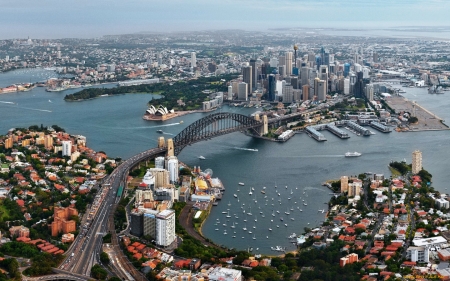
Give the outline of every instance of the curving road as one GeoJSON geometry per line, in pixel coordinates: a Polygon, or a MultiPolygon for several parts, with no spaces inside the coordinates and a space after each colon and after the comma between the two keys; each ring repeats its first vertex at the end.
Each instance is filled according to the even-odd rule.
{"type": "MultiPolygon", "coordinates": [[[[91,267],[95,264],[101,264],[100,259],[100,254],[102,251],[102,241],[103,235],[109,231],[115,233],[114,224],[108,224],[108,218],[112,215],[120,199],[117,195],[118,190],[120,186],[125,187],[126,182],[126,178],[130,169],[143,161],[166,152],[167,148],[154,148],[138,154],[121,163],[112,173],[103,180],[102,187],[97,194],[98,198],[98,203],[93,205],[87,214],[91,213],[87,220],[86,224],[82,226],[79,234],[69,250],[66,253],[66,258],[58,268],[68,273],[73,273],[79,275],[89,276],[91,267]]],[[[132,269],[125,265],[130,263],[128,260],[124,260],[124,256],[118,255],[119,260],[123,265],[118,267],[132,269]]],[[[128,276],[128,280],[140,280],[140,276],[128,276]]],[[[131,275],[135,274],[139,275],[139,272],[130,272],[131,275]]],[[[117,268],[118,272],[124,270],[117,268]]]]}

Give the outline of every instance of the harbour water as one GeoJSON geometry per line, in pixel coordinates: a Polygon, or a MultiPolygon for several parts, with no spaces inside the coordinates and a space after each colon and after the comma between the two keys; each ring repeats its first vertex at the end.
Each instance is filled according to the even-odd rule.
{"type": "MultiPolygon", "coordinates": [[[[389,176],[388,163],[392,160],[411,160],[411,152],[416,149],[423,151],[423,165],[433,176],[433,186],[442,192],[446,193],[450,135],[450,131],[439,131],[383,134],[371,128],[376,134],[368,137],[356,136],[350,132],[351,139],[343,140],[326,131],[322,131],[328,141],[319,143],[305,134],[298,134],[285,143],[272,142],[251,138],[239,133],[230,134],[186,147],[179,156],[180,160],[191,166],[200,165],[202,169],[211,168],[222,181],[226,189],[222,202],[213,209],[203,228],[203,234],[219,244],[240,249],[259,248],[260,253],[275,254],[269,247],[279,245],[291,250],[296,249],[287,238],[293,232],[300,234],[305,227],[314,227],[324,220],[325,214],[317,211],[326,208],[330,191],[321,185],[325,180],[338,178],[342,175],[356,175],[363,172],[382,173],[389,176]],[[247,216],[246,228],[252,230],[252,235],[242,230],[245,226],[243,210],[253,213],[247,216]],[[349,151],[359,151],[363,156],[346,158],[344,154],[349,151]],[[248,195],[251,187],[255,189],[252,196],[248,195]],[[226,210],[229,209],[231,218],[226,218],[226,210]],[[244,150],[239,148],[251,148],[259,151],[244,150]],[[207,160],[197,159],[202,154],[207,160]],[[237,182],[243,182],[246,186],[239,186],[237,182]],[[265,195],[260,192],[265,185],[265,195]],[[302,200],[308,202],[305,207],[302,200]],[[239,199],[233,197],[234,192],[239,199]],[[231,228],[234,221],[235,229],[231,228]]],[[[64,95],[81,89],[73,89],[62,92],[45,92],[45,88],[36,88],[29,92],[0,94],[0,134],[4,134],[12,127],[26,127],[36,124],[50,125],[57,124],[72,134],[85,134],[89,146],[98,151],[105,151],[109,156],[127,158],[141,151],[156,146],[157,138],[162,135],[155,130],[162,130],[165,137],[172,137],[184,128],[208,113],[198,113],[187,115],[164,122],[144,121],[142,117],[151,94],[130,94],[78,102],[64,102],[64,95]]],[[[407,99],[414,100],[450,123],[450,114],[447,110],[450,105],[450,92],[440,95],[428,95],[426,89],[405,88],[407,99]]],[[[0,87],[20,82],[16,76],[21,76],[14,71],[0,75],[0,87]]],[[[250,114],[257,109],[230,107],[225,106],[222,110],[250,114]]],[[[29,73],[24,73],[22,82],[29,82],[29,73]]]]}

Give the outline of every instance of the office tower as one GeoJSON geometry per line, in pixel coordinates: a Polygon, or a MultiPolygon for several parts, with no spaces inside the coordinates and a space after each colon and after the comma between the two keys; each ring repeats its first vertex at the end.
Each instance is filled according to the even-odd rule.
{"type": "Polygon", "coordinates": [[[233,96],[233,88],[230,84],[230,86],[228,86],[228,97],[227,95],[228,99],[228,100],[232,100],[233,96]]]}
{"type": "Polygon", "coordinates": [[[303,58],[297,58],[295,61],[295,67],[299,69],[300,70],[303,66],[304,68],[305,64],[302,59],[303,58]]]}
{"type": "Polygon", "coordinates": [[[319,78],[324,81],[325,81],[326,85],[325,86],[327,94],[328,92],[328,66],[326,65],[321,65],[319,69],[319,78]]]}
{"type": "Polygon", "coordinates": [[[298,89],[293,89],[292,94],[293,92],[293,101],[296,102],[300,102],[301,100],[301,98],[302,90],[298,89]]]}
{"type": "Polygon", "coordinates": [[[277,83],[275,75],[271,74],[270,73],[268,80],[268,100],[270,101],[274,101],[275,99],[276,83],[277,83]]]}
{"type": "Polygon", "coordinates": [[[195,52],[191,52],[191,67],[194,68],[197,66],[196,55],[196,53],[195,52]]]}
{"type": "Polygon", "coordinates": [[[315,54],[311,52],[309,54],[308,52],[308,57],[307,61],[313,63],[314,65],[315,59],[315,54]]]}
{"type": "Polygon", "coordinates": [[[373,84],[367,84],[365,90],[365,95],[368,101],[373,101],[374,89],[373,84]]]}
{"type": "Polygon", "coordinates": [[[257,80],[263,79],[267,79],[267,78],[270,73],[270,68],[271,68],[269,63],[265,62],[261,67],[261,74],[259,79],[257,80]]]}
{"type": "Polygon", "coordinates": [[[345,78],[344,81],[343,91],[344,95],[346,95],[350,94],[350,80],[349,78],[345,78]]]}
{"type": "Polygon", "coordinates": [[[362,64],[363,62],[363,56],[360,54],[356,53],[354,56],[354,63],[357,64],[362,64]]]}
{"type": "Polygon", "coordinates": [[[247,94],[251,94],[252,92],[253,79],[252,78],[252,66],[245,66],[242,68],[243,82],[247,83],[247,94]]]}
{"type": "Polygon", "coordinates": [[[165,159],[165,158],[161,156],[162,157],[156,157],[155,160],[155,168],[162,169],[164,169],[165,159]]]}
{"type": "Polygon", "coordinates": [[[320,66],[320,65],[324,64],[322,63],[322,59],[320,55],[317,55],[315,58],[315,63],[316,67],[315,69],[319,70],[320,66]]]}
{"type": "Polygon", "coordinates": [[[172,210],[165,210],[156,215],[156,244],[160,246],[166,247],[172,244],[176,238],[175,231],[175,212],[172,210]]]}
{"type": "Polygon", "coordinates": [[[323,80],[319,80],[317,84],[317,99],[320,101],[322,101],[326,99],[327,89],[327,82],[323,80]]]}
{"type": "Polygon", "coordinates": [[[301,77],[301,83],[302,87],[304,85],[309,85],[309,73],[310,69],[307,67],[303,67],[302,66],[300,75],[301,77]]]}
{"type": "Polygon", "coordinates": [[[178,181],[179,173],[179,169],[178,160],[176,156],[172,156],[168,158],[167,167],[167,168],[169,172],[169,179],[171,183],[174,183],[178,181]]]}
{"type": "Polygon", "coordinates": [[[351,65],[349,63],[345,63],[344,66],[344,77],[347,77],[349,75],[350,71],[350,69],[351,65]]]}
{"type": "Polygon", "coordinates": [[[278,67],[278,73],[279,73],[281,77],[285,77],[286,75],[286,66],[284,65],[282,65],[278,67]]]}
{"type": "Polygon", "coordinates": [[[61,142],[62,144],[62,156],[71,156],[72,152],[71,153],[72,146],[72,142],[70,141],[63,141],[61,142]]]}
{"type": "Polygon", "coordinates": [[[340,191],[342,193],[344,193],[348,191],[348,177],[346,176],[341,176],[340,181],[341,182],[340,191]]]}
{"type": "Polygon", "coordinates": [[[285,56],[279,56],[278,59],[278,66],[286,65],[286,61],[285,56]]]}
{"type": "MultiPolygon", "coordinates": [[[[248,92],[250,93],[256,89],[257,77],[257,70],[256,61],[255,59],[251,59],[250,61],[251,71],[251,88],[253,90],[248,92]]],[[[246,82],[248,81],[243,81],[246,82]]]]}
{"type": "Polygon", "coordinates": [[[412,154],[412,174],[418,174],[422,169],[422,154],[419,150],[415,150],[412,154]]]}
{"type": "Polygon", "coordinates": [[[374,52],[373,55],[373,62],[376,63],[380,60],[379,59],[378,53],[374,52]]]}
{"type": "Polygon", "coordinates": [[[285,60],[286,72],[286,76],[288,76],[292,75],[292,69],[293,57],[293,53],[291,52],[286,52],[285,55],[285,60]]]}
{"type": "Polygon", "coordinates": [[[353,87],[353,93],[355,98],[363,98],[364,96],[364,90],[363,73],[361,72],[357,72],[356,79],[356,81],[353,87]]]}
{"type": "Polygon", "coordinates": [[[131,218],[130,229],[130,233],[135,236],[139,237],[143,235],[143,211],[137,209],[133,209],[131,212],[131,218]]]}
{"type": "Polygon", "coordinates": [[[276,58],[271,58],[269,62],[270,66],[270,67],[274,68],[278,67],[278,59],[276,58]]]}
{"type": "Polygon", "coordinates": [[[291,84],[286,83],[283,88],[282,93],[283,99],[283,103],[292,103],[293,101],[293,88],[291,84]]]}
{"type": "Polygon", "coordinates": [[[359,63],[355,63],[354,66],[354,70],[357,74],[357,72],[361,72],[362,71],[362,67],[359,63]]]}
{"type": "Polygon", "coordinates": [[[248,98],[248,84],[244,82],[242,82],[238,84],[238,100],[242,100],[246,101],[248,98]]]}
{"type": "Polygon", "coordinates": [[[299,82],[298,77],[290,77],[290,82],[294,89],[299,89],[299,82]]]}
{"type": "Polygon", "coordinates": [[[369,79],[370,77],[370,71],[368,67],[363,67],[362,69],[363,75],[363,79],[369,79]]]}
{"type": "Polygon", "coordinates": [[[336,72],[336,67],[333,63],[331,66],[330,64],[328,68],[329,70],[329,74],[335,74],[336,72]]]}
{"type": "Polygon", "coordinates": [[[307,85],[303,85],[302,87],[303,101],[305,101],[309,99],[309,85],[305,84],[307,85]]]}

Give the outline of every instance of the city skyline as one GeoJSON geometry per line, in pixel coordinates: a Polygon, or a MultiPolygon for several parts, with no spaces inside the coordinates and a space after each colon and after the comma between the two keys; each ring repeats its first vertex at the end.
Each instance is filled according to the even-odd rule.
{"type": "Polygon", "coordinates": [[[33,38],[91,38],[100,36],[146,32],[174,32],[222,29],[265,30],[280,28],[286,29],[293,28],[381,28],[420,26],[438,26],[448,28],[437,30],[445,33],[450,25],[450,20],[445,16],[450,7],[449,1],[435,0],[430,1],[416,0],[410,1],[402,0],[393,2],[385,0],[363,2],[322,0],[318,1],[307,0],[303,1],[286,0],[278,1],[269,0],[261,1],[250,0],[242,2],[235,0],[228,0],[213,4],[209,1],[201,0],[190,1],[188,6],[184,1],[177,0],[161,1],[151,1],[135,0],[123,2],[102,0],[93,2],[82,0],[71,6],[64,2],[49,0],[42,2],[21,0],[2,3],[4,15],[0,21],[0,39],[25,38],[29,36],[33,38]]]}

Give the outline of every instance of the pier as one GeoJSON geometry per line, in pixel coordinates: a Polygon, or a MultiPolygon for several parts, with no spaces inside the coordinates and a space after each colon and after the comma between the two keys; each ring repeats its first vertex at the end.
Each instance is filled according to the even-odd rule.
{"type": "Polygon", "coordinates": [[[382,124],[378,122],[373,121],[372,123],[371,121],[369,125],[373,128],[377,129],[377,130],[382,132],[385,133],[389,133],[391,132],[391,128],[382,124]]]}
{"type": "Polygon", "coordinates": [[[337,127],[332,123],[326,125],[326,129],[335,135],[341,138],[342,139],[346,139],[351,137],[345,132],[337,127]]]}
{"type": "Polygon", "coordinates": [[[311,126],[310,126],[305,129],[308,135],[316,140],[322,142],[320,141],[324,141],[328,140],[323,136],[325,135],[322,134],[313,127],[311,126]]]}
{"type": "Polygon", "coordinates": [[[371,131],[361,126],[354,122],[350,121],[347,121],[345,125],[353,130],[354,130],[358,133],[364,136],[369,136],[371,135],[371,131]]]}

